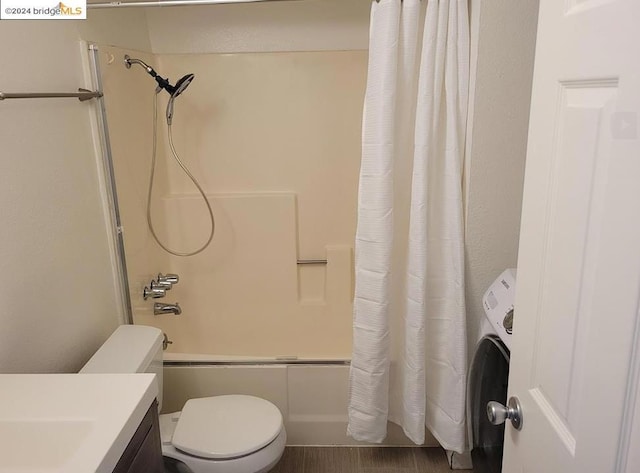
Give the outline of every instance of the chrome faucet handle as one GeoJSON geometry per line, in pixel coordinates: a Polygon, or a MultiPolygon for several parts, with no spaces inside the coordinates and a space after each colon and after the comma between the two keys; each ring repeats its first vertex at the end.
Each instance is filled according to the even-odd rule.
{"type": "Polygon", "coordinates": [[[165,297],[166,293],[166,288],[164,287],[158,286],[156,282],[152,280],[149,286],[145,286],[143,292],[143,299],[146,300],[149,298],[160,298],[165,297]]]}
{"type": "Polygon", "coordinates": [[[157,280],[159,284],[172,284],[170,285],[177,284],[179,281],[179,275],[175,274],[171,274],[171,273],[164,275],[160,272],[157,277],[157,280]]]}
{"type": "Polygon", "coordinates": [[[149,286],[151,290],[163,289],[164,290],[170,290],[172,286],[170,284],[168,285],[165,283],[152,279],[149,286]]]}
{"type": "Polygon", "coordinates": [[[153,281],[158,287],[163,288],[167,290],[170,290],[174,284],[169,281],[165,279],[160,279],[160,275],[159,273],[159,278],[157,281],[153,281]]]}

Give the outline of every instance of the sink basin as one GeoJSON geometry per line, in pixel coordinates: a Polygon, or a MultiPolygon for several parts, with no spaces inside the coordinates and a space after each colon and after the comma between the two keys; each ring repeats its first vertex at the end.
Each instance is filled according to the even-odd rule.
{"type": "Polygon", "coordinates": [[[158,392],[154,374],[52,374],[48,375],[0,375],[0,472],[39,473],[63,472],[68,473],[111,472],[116,464],[158,392]]]}
{"type": "Polygon", "coordinates": [[[67,464],[76,452],[88,438],[94,426],[95,422],[91,420],[45,420],[41,421],[0,421],[0,445],[2,443],[3,457],[0,461],[3,467],[14,471],[35,469],[45,471],[58,469],[67,464]]]}

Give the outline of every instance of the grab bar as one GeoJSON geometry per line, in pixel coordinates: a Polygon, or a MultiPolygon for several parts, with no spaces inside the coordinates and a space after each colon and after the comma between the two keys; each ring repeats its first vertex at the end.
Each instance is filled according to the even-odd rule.
{"type": "Polygon", "coordinates": [[[78,92],[70,93],[14,93],[0,92],[0,100],[13,99],[38,98],[78,98],[81,102],[95,98],[102,97],[104,93],[97,91],[91,91],[79,87],[78,92]]]}
{"type": "Polygon", "coordinates": [[[297,264],[300,265],[325,265],[329,262],[325,259],[309,259],[307,260],[297,260],[297,264]]]}

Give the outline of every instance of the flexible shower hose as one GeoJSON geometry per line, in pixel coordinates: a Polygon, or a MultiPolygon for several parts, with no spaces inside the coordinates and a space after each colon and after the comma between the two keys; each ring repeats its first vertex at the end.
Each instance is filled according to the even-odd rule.
{"type": "Polygon", "coordinates": [[[181,252],[172,250],[162,243],[155,231],[151,215],[151,209],[152,195],[156,166],[157,142],[157,112],[158,92],[157,90],[154,98],[153,115],[153,137],[152,158],[148,190],[147,203],[147,221],[149,229],[153,237],[160,247],[174,256],[185,257],[197,255],[206,249],[212,241],[215,230],[215,220],[211,206],[200,184],[180,158],[173,144],[172,127],[171,123],[168,124],[168,139],[171,152],[175,160],[196,187],[205,202],[209,215],[211,223],[211,230],[208,239],[202,246],[195,250],[190,252],[181,252]]]}

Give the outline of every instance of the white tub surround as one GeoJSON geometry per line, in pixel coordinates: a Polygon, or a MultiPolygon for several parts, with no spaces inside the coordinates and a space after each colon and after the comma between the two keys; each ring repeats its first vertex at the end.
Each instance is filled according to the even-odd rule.
{"type": "Polygon", "coordinates": [[[155,376],[151,374],[16,374],[11,375],[0,375],[0,404],[3,408],[0,418],[0,472],[77,473],[111,473],[158,393],[155,376]]]}

